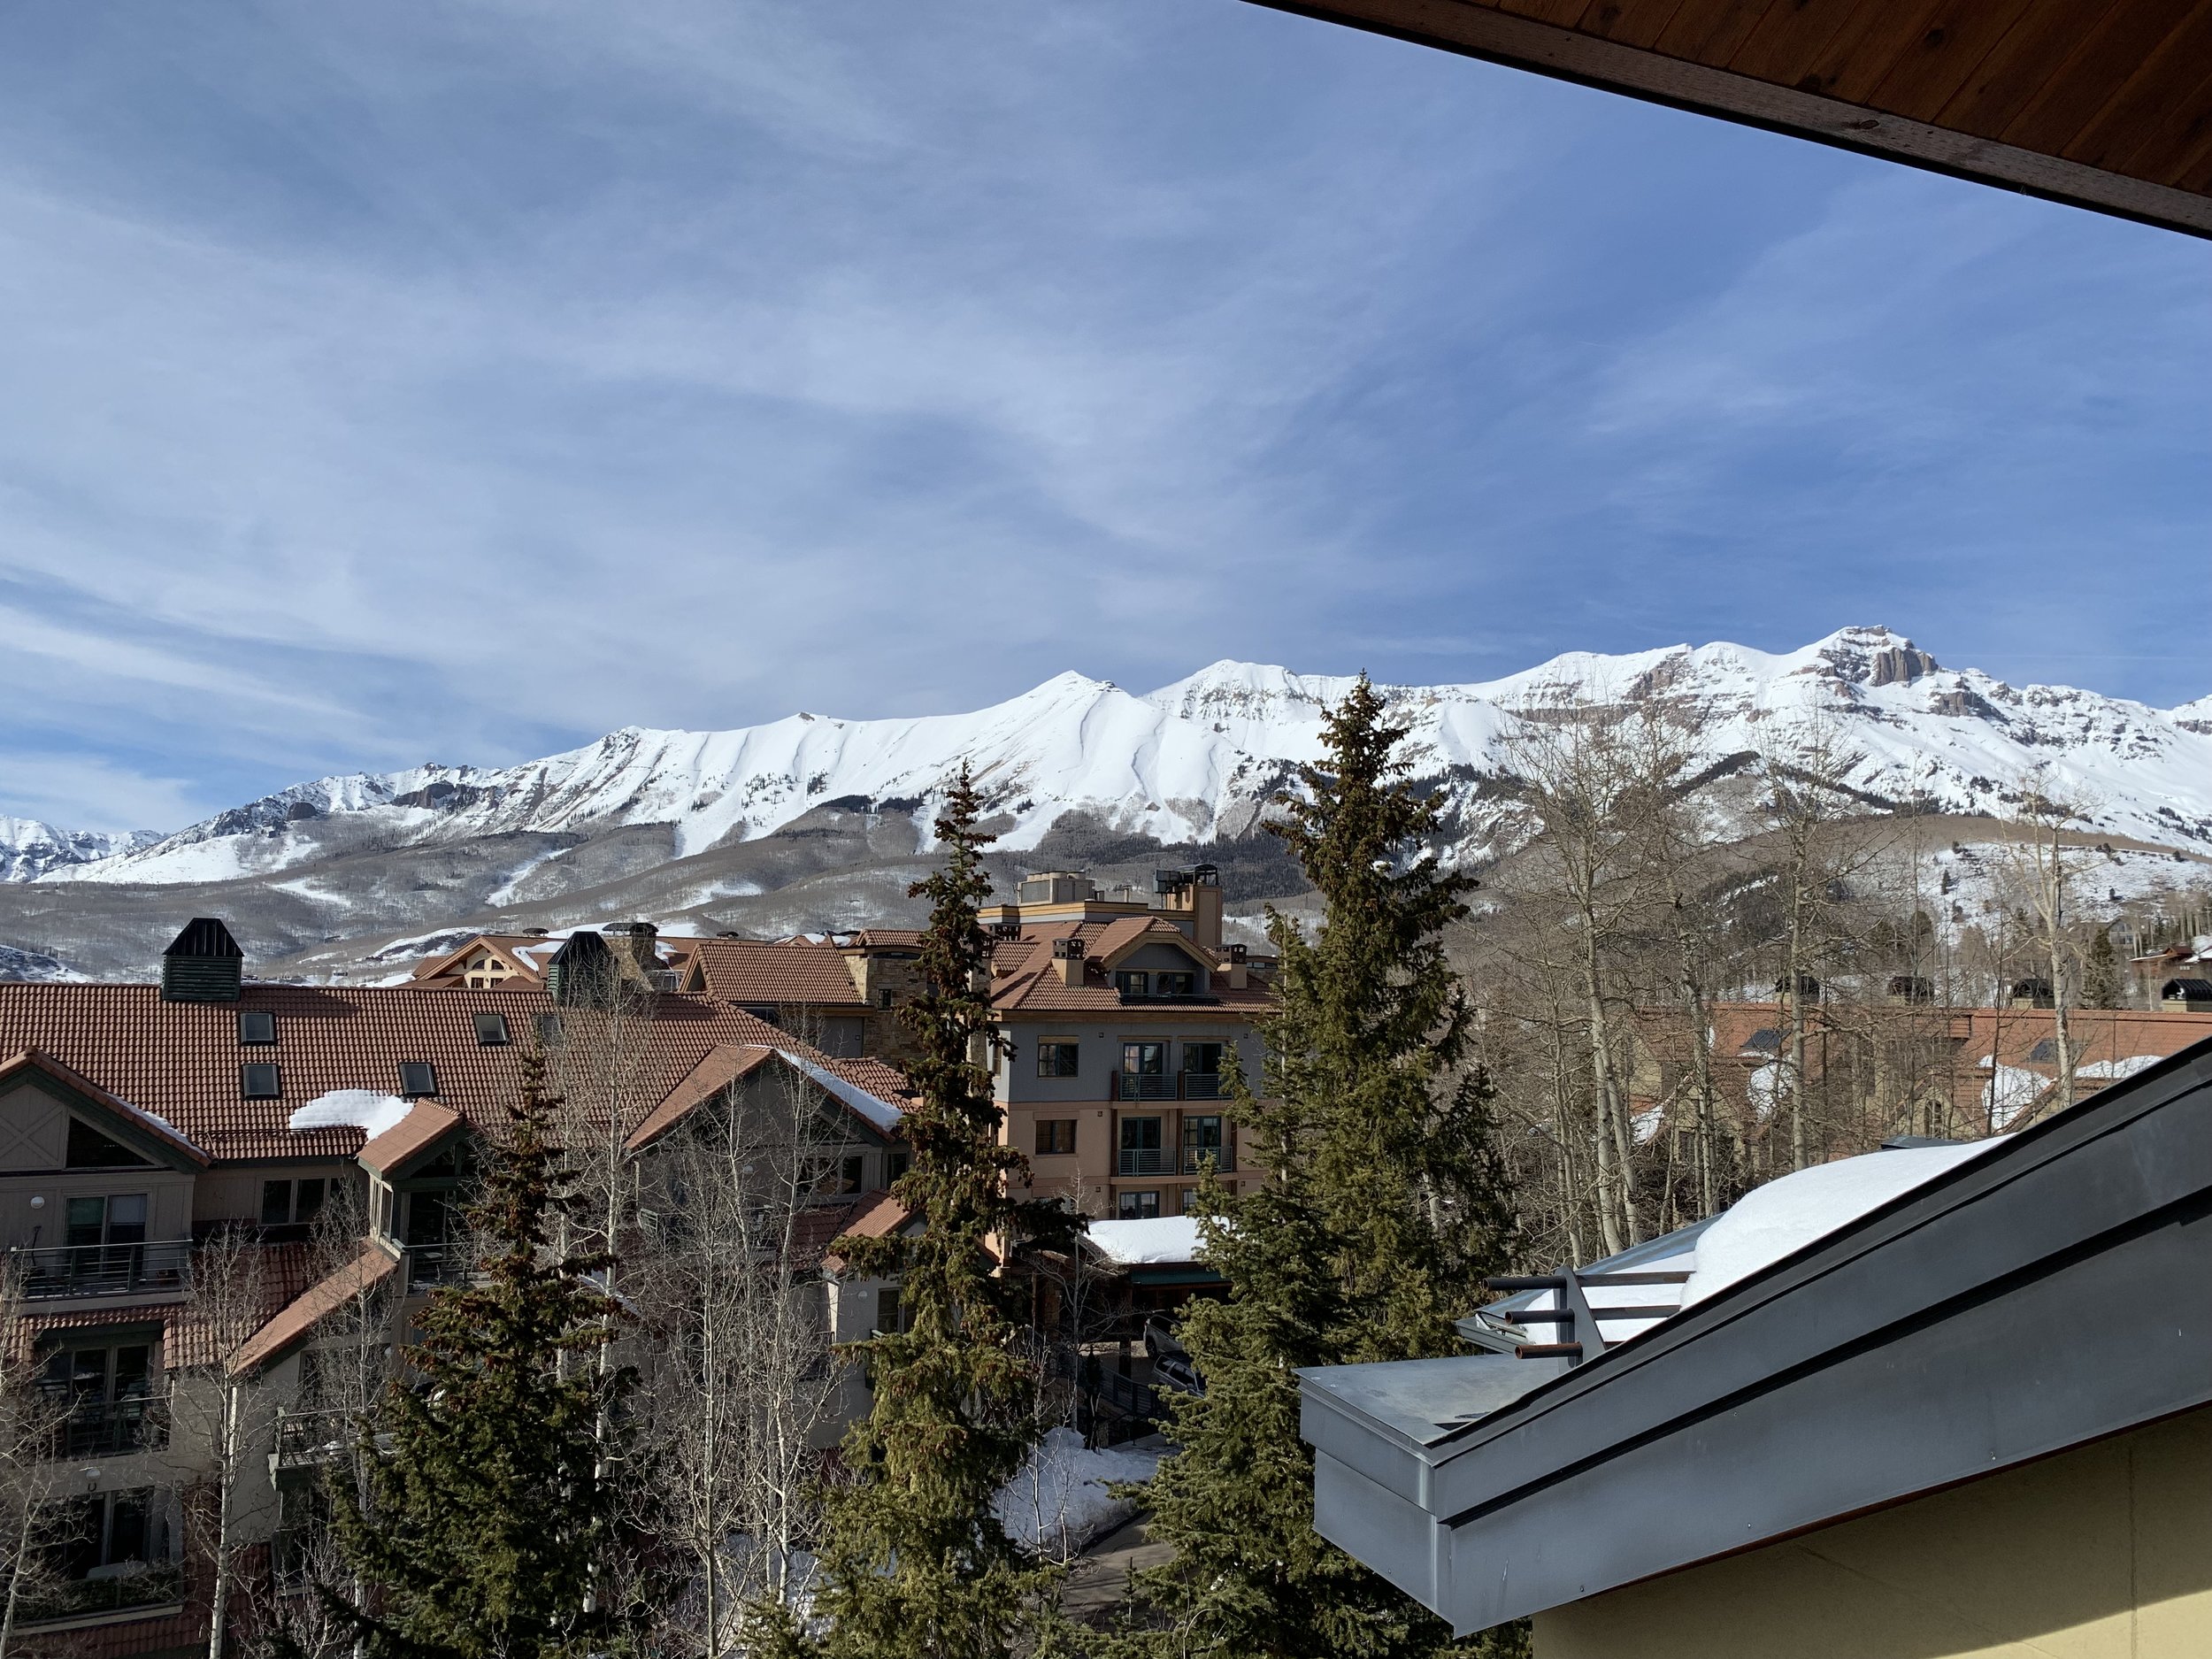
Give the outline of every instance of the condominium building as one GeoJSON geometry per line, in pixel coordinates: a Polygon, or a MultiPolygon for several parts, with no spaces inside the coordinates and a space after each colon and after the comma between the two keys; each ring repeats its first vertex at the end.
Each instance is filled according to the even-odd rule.
{"type": "Polygon", "coordinates": [[[1152,891],[1102,887],[1080,872],[1042,872],[1022,879],[1011,902],[985,908],[981,919],[993,934],[992,998],[1006,1043],[996,1064],[996,1097],[1006,1113],[1005,1135],[1030,1160],[1033,1194],[1065,1196],[1087,1215],[1133,1218],[1181,1213],[1207,1169],[1233,1190],[1255,1179],[1248,1148],[1228,1121],[1224,1102],[1232,1060],[1255,1085],[1261,1076],[1262,1045],[1253,1027],[1272,1000],[1245,947],[1224,944],[1221,886],[1213,866],[1157,872],[1152,891]]]}

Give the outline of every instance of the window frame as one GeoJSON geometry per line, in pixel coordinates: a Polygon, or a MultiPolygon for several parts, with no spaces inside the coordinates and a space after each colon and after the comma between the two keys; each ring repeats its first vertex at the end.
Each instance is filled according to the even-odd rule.
{"type": "Polygon", "coordinates": [[[265,1047],[276,1045],[278,1039],[275,1013],[271,1010],[239,1010],[235,1015],[237,1041],[241,1047],[265,1047]],[[265,1034],[249,1034],[249,1021],[255,1022],[256,1031],[265,1031],[265,1034]]]}
{"type": "Polygon", "coordinates": [[[1160,1218],[1162,1212],[1162,1192],[1158,1189],[1122,1190],[1117,1196],[1116,1219],[1127,1220],[1160,1218]]]}
{"type": "Polygon", "coordinates": [[[271,1061],[243,1062],[240,1067],[240,1091],[242,1100],[280,1100],[283,1096],[280,1063],[271,1061]],[[266,1088],[254,1087],[259,1081],[266,1081],[266,1088]]]}
{"type": "Polygon", "coordinates": [[[504,1013],[498,1010],[474,1010],[471,1016],[478,1046],[481,1048],[502,1048],[512,1045],[512,1035],[504,1013]],[[488,1037],[488,1031],[496,1033],[488,1037]]]}
{"type": "Polygon", "coordinates": [[[1041,1079],[1061,1079],[1076,1078],[1080,1075],[1080,1040],[1047,1039],[1037,1043],[1036,1074],[1041,1079]]]}
{"type": "Polygon", "coordinates": [[[1035,1122],[1034,1156],[1074,1156],[1078,1148],[1078,1118],[1038,1118],[1035,1122]]]}
{"type": "Polygon", "coordinates": [[[440,1092],[434,1062],[423,1059],[397,1061],[399,1082],[398,1095],[403,1100],[435,1099],[440,1092]],[[428,1082],[426,1087],[411,1087],[410,1071],[418,1067],[428,1082]]]}

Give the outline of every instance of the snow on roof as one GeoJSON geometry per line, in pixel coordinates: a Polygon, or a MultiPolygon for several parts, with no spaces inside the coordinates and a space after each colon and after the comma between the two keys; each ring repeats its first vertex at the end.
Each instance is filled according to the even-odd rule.
{"type": "Polygon", "coordinates": [[[1683,1291],[1682,1306],[1692,1306],[2002,1142],[2001,1136],[1958,1145],[1886,1149],[1798,1171],[1754,1190],[1713,1221],[1696,1241],[1694,1269],[1683,1291]]]}
{"type": "Polygon", "coordinates": [[[1193,1216],[1094,1221],[1089,1224],[1086,1236],[1106,1260],[1118,1265],[1191,1263],[1199,1259],[1198,1218],[1193,1216]]]}
{"type": "Polygon", "coordinates": [[[396,1126],[411,1110],[411,1102],[369,1089],[346,1088],[328,1092],[293,1110],[288,1121],[288,1129],[294,1133],[328,1127],[359,1127],[372,1139],[396,1126]]]}
{"type": "Polygon", "coordinates": [[[879,1129],[893,1131],[897,1129],[904,1114],[900,1107],[882,1099],[842,1077],[789,1050],[779,1048],[778,1053],[813,1081],[842,1102],[879,1129]]]}

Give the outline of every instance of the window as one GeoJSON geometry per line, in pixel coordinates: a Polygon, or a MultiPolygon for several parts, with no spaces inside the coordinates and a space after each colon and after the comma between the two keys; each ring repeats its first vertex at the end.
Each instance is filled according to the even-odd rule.
{"type": "Polygon", "coordinates": [[[272,1045],[277,1041],[274,1014],[267,1010],[241,1010],[236,1017],[238,1041],[242,1045],[272,1045]]]}
{"type": "Polygon", "coordinates": [[[1191,972],[1161,972],[1155,976],[1154,994],[1162,996],[1187,996],[1194,994],[1195,981],[1194,973],[1191,972]]]}
{"type": "Polygon", "coordinates": [[[509,1046],[511,1040],[505,1015],[495,1011],[480,1011],[473,1014],[472,1018],[476,1040],[480,1047],[490,1048],[509,1046]]]}
{"type": "Polygon", "coordinates": [[[280,1068],[275,1063],[249,1063],[240,1067],[242,1097],[248,1099],[275,1099],[280,1096],[280,1068]]]}
{"type": "Polygon", "coordinates": [[[1042,1041],[1038,1046],[1037,1075],[1041,1078],[1071,1078],[1079,1076],[1079,1044],[1074,1041],[1042,1041]]]}
{"type": "Polygon", "coordinates": [[[1115,987],[1118,994],[1124,997],[1143,997],[1148,995],[1148,975],[1143,971],[1116,971],[1113,976],[1115,987]]]}
{"type": "Polygon", "coordinates": [[[750,1005],[743,1008],[743,1012],[772,1026],[780,1026],[779,1008],[769,1005],[750,1005]]]}
{"type": "Polygon", "coordinates": [[[904,1333],[908,1328],[908,1312],[902,1304],[899,1290],[895,1286],[887,1286],[879,1291],[875,1334],[881,1335],[904,1333]]]}
{"type": "Polygon", "coordinates": [[[1118,1098],[1141,1100],[1174,1098],[1176,1092],[1175,1079],[1168,1071],[1168,1044],[1164,1041],[1131,1041],[1122,1045],[1122,1062],[1117,1091],[1118,1098]]]}
{"type": "Polygon", "coordinates": [[[904,1151],[894,1151],[886,1154],[886,1184],[887,1187],[902,1177],[910,1166],[910,1154],[904,1151]]]}
{"type": "Polygon", "coordinates": [[[95,1128],[72,1116],[68,1121],[65,1156],[66,1167],[73,1169],[91,1169],[146,1166],[149,1161],[135,1155],[95,1128]]]}
{"type": "Polygon", "coordinates": [[[1160,1194],[1157,1190],[1144,1191],[1124,1191],[1118,1195],[1117,1213],[1119,1219],[1156,1218],[1161,1215],[1160,1194]]]}
{"type": "Polygon", "coordinates": [[[83,1348],[57,1351],[48,1358],[40,1383],[50,1397],[86,1403],[102,1403],[144,1397],[150,1392],[150,1345],[137,1343],[118,1347],[83,1348]]]}
{"type": "Polygon", "coordinates": [[[1039,1120],[1036,1125],[1036,1153],[1044,1156],[1071,1155],[1076,1151],[1077,1120],[1072,1118],[1039,1120]]]}
{"type": "Polygon", "coordinates": [[[436,1191],[418,1191],[406,1194],[406,1232],[403,1242],[410,1247],[435,1247],[448,1242],[450,1206],[447,1194],[436,1191]]]}
{"type": "Polygon", "coordinates": [[[537,1014],[534,1020],[535,1040],[539,1048],[549,1051],[557,1048],[560,1044],[562,1037],[561,1016],[554,1011],[537,1014]]]}
{"type": "Polygon", "coordinates": [[[152,1488],[136,1488],[69,1498],[64,1506],[59,1535],[67,1540],[59,1546],[58,1564],[64,1578],[80,1583],[103,1570],[133,1563],[165,1562],[168,1558],[165,1525],[152,1488]]]}
{"type": "Polygon", "coordinates": [[[140,1244],[147,1238],[148,1195],[140,1194],[109,1196],[83,1196],[68,1198],[65,1212],[65,1244],[73,1247],[140,1244]]]}
{"type": "Polygon", "coordinates": [[[309,1225],[323,1205],[328,1191],[328,1181],[324,1178],[267,1180],[263,1183],[260,1221],[265,1227],[278,1227],[309,1225]]]}
{"type": "Polygon", "coordinates": [[[880,1009],[887,1010],[893,1009],[895,1002],[895,992],[888,988],[884,988],[878,993],[878,1004],[880,1009]]]}
{"type": "Polygon", "coordinates": [[[2031,1064],[2053,1064],[2057,1058],[2055,1039],[2047,1038],[2037,1041],[2027,1057],[2031,1064]]]}
{"type": "Polygon", "coordinates": [[[842,1158],[840,1182],[837,1191],[847,1195],[862,1192],[864,1178],[864,1157],[858,1154],[842,1158]]]}
{"type": "Polygon", "coordinates": [[[1163,1118],[1148,1117],[1123,1117],[1119,1127],[1118,1172],[1124,1177],[1171,1173],[1170,1160],[1172,1156],[1163,1148],[1163,1118]]]}
{"type": "Polygon", "coordinates": [[[428,1061],[403,1061],[399,1063],[399,1093],[403,1099],[436,1095],[438,1092],[434,1066],[428,1061]]]}
{"type": "Polygon", "coordinates": [[[373,1182],[373,1197],[375,1229],[380,1235],[388,1239],[395,1236],[394,1195],[390,1188],[381,1181],[373,1182]]]}

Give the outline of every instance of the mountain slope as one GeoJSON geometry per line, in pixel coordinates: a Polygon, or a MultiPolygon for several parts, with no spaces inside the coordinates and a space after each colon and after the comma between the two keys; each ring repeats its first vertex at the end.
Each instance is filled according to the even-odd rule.
{"type": "Polygon", "coordinates": [[[140,831],[119,833],[62,830],[36,819],[0,817],[0,882],[29,881],[55,869],[82,864],[145,849],[162,839],[157,832],[140,831]]]}
{"type": "MultiPolygon", "coordinates": [[[[506,769],[433,766],[302,783],[138,849],[88,862],[55,862],[13,877],[54,882],[197,883],[281,872],[339,851],[431,844],[505,834],[590,835],[619,826],[669,825],[677,857],[771,833],[826,803],[908,813],[933,801],[964,758],[1008,821],[1002,847],[1033,849],[1066,812],[1082,812],[1106,832],[1179,844],[1243,835],[1297,763],[1317,755],[1320,713],[1350,681],[1226,661],[1144,696],[1070,672],[974,714],[859,722],[801,713],[764,726],[710,733],[626,728],[569,752],[506,769]]],[[[1977,671],[1951,671],[1886,628],[1848,628],[1794,653],[1770,655],[1725,643],[1608,657],[1576,653],[1491,683],[1388,688],[1411,733],[1415,772],[1444,786],[1469,851],[1480,851],[1494,826],[1478,807],[1478,779],[1501,772],[1512,709],[1555,698],[1578,703],[1662,699],[1694,724],[1709,757],[1801,741],[1817,723],[1832,727],[1860,757],[1849,781],[1868,796],[1958,813],[2001,812],[2034,771],[2111,833],[2212,852],[2212,733],[2201,720],[2069,687],[2008,686],[1977,671]]]]}

